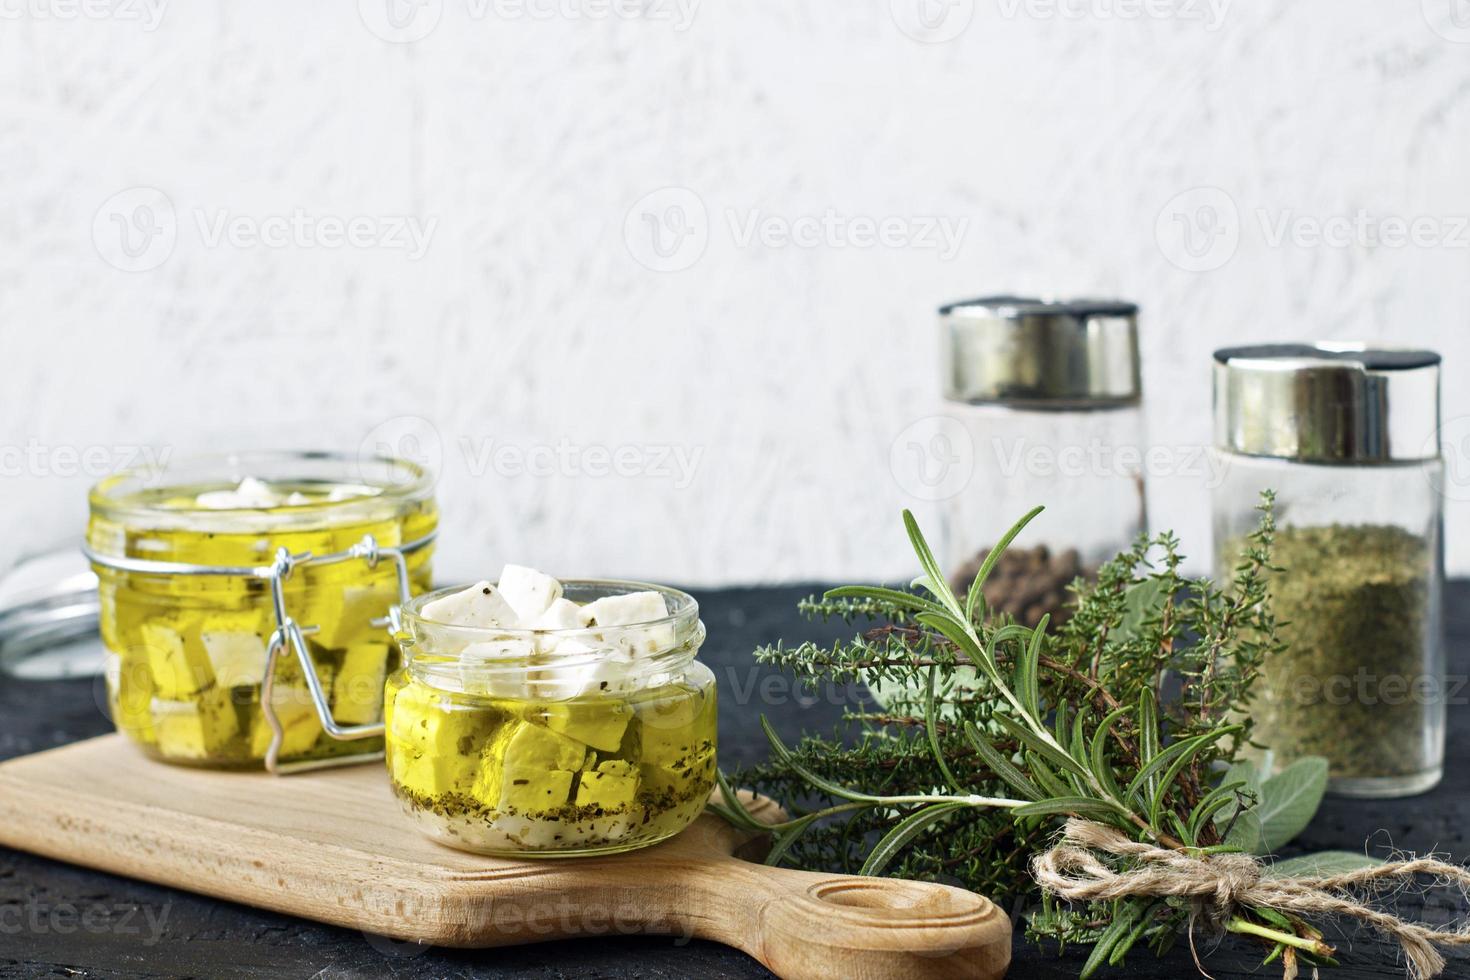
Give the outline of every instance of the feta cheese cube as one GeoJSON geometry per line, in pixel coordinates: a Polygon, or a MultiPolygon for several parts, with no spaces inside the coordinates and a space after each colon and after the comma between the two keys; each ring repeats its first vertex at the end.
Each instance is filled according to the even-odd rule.
{"type": "Polygon", "coordinates": [[[379,581],[361,585],[348,585],[338,589],[310,589],[300,607],[298,623],[318,627],[312,639],[327,650],[344,648],[373,631],[370,626],[372,620],[386,615],[389,608],[396,600],[396,585],[392,579],[386,577],[379,581]]]}
{"type": "MultiPolygon", "coordinates": [[[[645,591],[601,598],[587,605],[584,610],[594,627],[631,627],[665,618],[669,615],[664,597],[657,592],[645,591]]],[[[676,638],[673,626],[668,623],[643,629],[612,629],[606,634],[609,640],[633,656],[654,654],[673,647],[676,638]]]]}
{"type": "Polygon", "coordinates": [[[331,687],[331,701],[334,719],[341,724],[355,725],[376,722],[381,716],[389,646],[382,642],[364,642],[346,647],[341,665],[331,687]]]}
{"type": "Polygon", "coordinates": [[[559,819],[536,818],[515,814],[501,814],[490,824],[494,833],[505,836],[513,845],[512,849],[550,850],[567,849],[569,845],[583,843],[583,837],[577,827],[559,819]]]}
{"type": "Polygon", "coordinates": [[[459,653],[459,672],[463,692],[486,697],[523,700],[528,696],[527,675],[522,665],[531,658],[535,648],[531,641],[519,639],[506,639],[476,642],[468,645],[459,653]]]}
{"type": "Polygon", "coordinates": [[[236,509],[241,506],[236,495],[233,490],[201,492],[192,502],[199,508],[212,510],[221,509],[236,509]]]}
{"type": "Polygon", "coordinates": [[[380,493],[380,489],[376,487],[352,485],[334,487],[329,493],[327,498],[329,502],[338,502],[359,497],[375,496],[380,493]]]}
{"type": "Polygon", "coordinates": [[[582,629],[587,625],[582,606],[564,598],[558,598],[539,616],[525,624],[525,627],[539,632],[534,641],[538,653],[554,653],[562,643],[566,642],[570,639],[556,634],[561,631],[582,629]]]}
{"type": "Polygon", "coordinates": [[[498,712],[480,709],[457,711],[455,702],[448,695],[425,684],[412,683],[397,690],[387,705],[386,720],[390,739],[413,755],[430,755],[463,758],[471,769],[478,768],[479,753],[486,739],[506,719],[498,712]]]}
{"type": "Polygon", "coordinates": [[[185,701],[154,698],[151,707],[158,748],[164,756],[172,758],[194,759],[207,758],[239,733],[238,717],[225,689],[215,688],[205,696],[185,701]]]}
{"type": "Polygon", "coordinates": [[[623,760],[608,760],[598,764],[595,771],[583,772],[579,778],[576,799],[577,806],[595,806],[608,811],[615,811],[633,807],[639,787],[639,770],[633,764],[623,760]]]}
{"type": "Polygon", "coordinates": [[[511,807],[521,812],[537,812],[558,808],[568,802],[572,777],[581,766],[588,752],[584,745],[542,726],[519,720],[501,729],[484,748],[471,791],[478,801],[488,807],[511,807]]]}
{"type": "Polygon", "coordinates": [[[144,741],[151,742],[155,740],[151,710],[154,688],[148,665],[140,660],[130,658],[126,660],[110,650],[105,653],[104,670],[111,697],[110,702],[114,722],[118,728],[144,741]]]}
{"type": "MultiPolygon", "coordinates": [[[[276,673],[270,702],[283,729],[283,741],[279,754],[283,759],[304,754],[313,748],[324,732],[309,690],[298,666],[292,661],[289,667],[283,665],[276,673]]],[[[270,744],[272,733],[262,710],[256,716],[251,728],[252,753],[263,756],[270,744]]],[[[335,679],[330,667],[318,661],[314,667],[325,692],[332,690],[335,679]]]]}
{"type": "Polygon", "coordinates": [[[585,608],[570,600],[558,597],[542,613],[524,624],[526,628],[538,630],[564,630],[585,628],[589,623],[585,608]]]}
{"type": "Polygon", "coordinates": [[[557,769],[574,771],[580,768],[586,756],[586,747],[573,739],[546,727],[528,722],[521,722],[515,726],[508,736],[500,755],[505,766],[546,770],[557,769]]]}
{"type": "Polygon", "coordinates": [[[675,645],[676,637],[674,628],[669,624],[645,629],[633,629],[621,630],[610,639],[631,657],[646,656],[669,650],[675,645]]]}
{"type": "Polygon", "coordinates": [[[437,599],[424,606],[422,612],[424,619],[445,625],[484,628],[517,626],[519,619],[514,609],[500,593],[498,589],[484,580],[467,589],[437,599]]]}
{"type": "Polygon", "coordinates": [[[263,682],[265,674],[266,642],[260,635],[252,630],[216,630],[201,633],[200,640],[212,667],[213,676],[216,682],[226,687],[257,686],[263,682]]]}
{"type": "Polygon", "coordinates": [[[562,701],[582,697],[627,694],[637,686],[634,675],[635,666],[631,658],[621,648],[591,645],[576,637],[548,638],[540,641],[549,645],[551,650],[541,655],[540,662],[543,666],[528,673],[527,678],[530,697],[537,700],[562,701]]]}
{"type": "Polygon", "coordinates": [[[557,600],[562,597],[562,587],[559,581],[534,569],[508,563],[503,567],[498,586],[500,593],[516,612],[519,623],[526,624],[540,616],[557,600]]]}
{"type": "Polygon", "coordinates": [[[418,755],[393,750],[389,755],[391,777],[402,789],[426,799],[446,793],[470,794],[477,772],[476,768],[466,760],[452,753],[418,755]]]}
{"type": "Polygon", "coordinates": [[[609,814],[583,821],[581,826],[585,827],[583,834],[586,843],[600,847],[621,841],[632,835],[637,828],[639,822],[637,812],[609,814]]]}
{"type": "Polygon", "coordinates": [[[556,811],[565,806],[569,800],[574,772],[562,770],[547,770],[542,768],[508,765],[500,775],[500,784],[496,806],[499,810],[529,815],[556,811]]]}
{"type": "Polygon", "coordinates": [[[206,509],[266,509],[280,505],[285,499],[268,484],[254,477],[245,477],[233,490],[207,491],[196,496],[194,502],[196,506],[206,509]]]}
{"type": "Polygon", "coordinates": [[[638,592],[602,597],[583,607],[591,625],[602,627],[634,625],[668,617],[669,613],[663,596],[659,593],[651,591],[638,592]]]}
{"type": "Polygon", "coordinates": [[[619,696],[631,693],[637,685],[634,665],[630,657],[621,650],[606,651],[597,661],[582,668],[579,673],[579,696],[592,697],[612,695],[619,696]]]}
{"type": "Polygon", "coordinates": [[[632,709],[624,702],[610,698],[547,704],[540,713],[540,718],[548,728],[600,751],[617,752],[633,714],[632,709]]]}
{"type": "Polygon", "coordinates": [[[642,787],[656,797],[674,800],[681,799],[706,787],[706,779],[713,781],[713,770],[706,771],[706,767],[675,767],[643,763],[640,767],[640,779],[642,787]]]}
{"type": "Polygon", "coordinates": [[[256,478],[247,476],[241,480],[234,491],[241,500],[251,502],[245,505],[263,506],[267,507],[277,505],[280,501],[280,495],[266,482],[256,478]]]}
{"type": "Polygon", "coordinates": [[[186,701],[214,682],[214,674],[209,660],[202,646],[189,643],[184,633],[168,621],[145,621],[139,630],[152,677],[154,692],[165,701],[186,701]]]}

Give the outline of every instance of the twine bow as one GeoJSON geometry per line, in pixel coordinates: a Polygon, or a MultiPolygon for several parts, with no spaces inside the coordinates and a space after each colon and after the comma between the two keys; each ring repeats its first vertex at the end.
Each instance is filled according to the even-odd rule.
{"type": "Polygon", "coordinates": [[[1443,883],[1470,890],[1470,870],[1430,858],[1416,858],[1330,875],[1303,877],[1268,877],[1265,866],[1252,857],[1236,853],[1200,856],[1135,841],[1109,826],[1073,817],[1067,821],[1061,841],[1033,861],[1033,874],[1040,885],[1053,895],[1071,901],[1102,901],[1130,897],[1177,897],[1191,901],[1194,919],[1219,932],[1241,908],[1256,907],[1305,916],[1341,916],[1357,920],[1399,945],[1405,955],[1411,977],[1420,980],[1438,976],[1447,964],[1438,947],[1470,947],[1470,930],[1438,930],[1365,905],[1360,893],[1381,885],[1410,880],[1419,875],[1433,876],[1443,883]],[[1119,871],[1100,856],[1126,860],[1129,866],[1119,871]]]}

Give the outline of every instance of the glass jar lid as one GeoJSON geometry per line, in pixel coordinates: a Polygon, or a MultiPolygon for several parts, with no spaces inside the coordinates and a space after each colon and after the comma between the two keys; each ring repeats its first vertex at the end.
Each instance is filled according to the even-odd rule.
{"type": "Polygon", "coordinates": [[[1056,300],[999,296],[957,302],[940,307],[945,398],[970,403],[999,403],[1038,409],[1100,409],[1126,407],[1139,403],[1142,389],[1135,303],[1106,300],[1056,300]]]}
{"type": "Polygon", "coordinates": [[[1422,461],[1439,458],[1440,390],[1440,355],[1427,350],[1375,349],[1356,343],[1321,343],[1317,344],[1274,344],[1220,349],[1214,354],[1214,441],[1219,449],[1242,454],[1325,464],[1375,464],[1422,461]]]}
{"type": "Polygon", "coordinates": [[[52,679],[97,675],[103,667],[103,651],[98,629],[99,604],[96,577],[74,546],[24,559],[0,576],[0,673],[27,680],[52,679]]]}

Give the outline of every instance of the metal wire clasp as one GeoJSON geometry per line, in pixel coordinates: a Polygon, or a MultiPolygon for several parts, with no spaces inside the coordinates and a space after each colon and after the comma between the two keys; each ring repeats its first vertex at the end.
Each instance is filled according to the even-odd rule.
{"type": "Polygon", "coordinates": [[[271,586],[272,604],[277,624],[268,644],[261,700],[263,715],[271,731],[271,738],[264,760],[266,770],[278,776],[381,759],[381,751],[283,763],[279,758],[285,734],[274,705],[275,663],[289,644],[301,667],[311,699],[325,733],[336,740],[353,741],[384,735],[383,722],[347,726],[339,725],[332,715],[329,701],[311,658],[305,637],[317,631],[317,625],[300,625],[290,614],[286,604],[285,583],[297,568],[323,566],[356,560],[364,561],[371,572],[383,558],[392,560],[395,566],[398,601],[389,606],[385,616],[373,620],[372,625],[387,628],[392,635],[399,631],[401,605],[411,598],[406,554],[409,549],[380,546],[369,533],[361,541],[344,551],[324,556],[315,556],[310,552],[293,554],[283,547],[278,550],[272,564],[263,570],[271,586]]]}

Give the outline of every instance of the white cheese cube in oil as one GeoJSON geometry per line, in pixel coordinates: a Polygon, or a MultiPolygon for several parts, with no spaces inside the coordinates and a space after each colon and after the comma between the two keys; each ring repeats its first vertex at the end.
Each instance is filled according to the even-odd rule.
{"type": "MultiPolygon", "coordinates": [[[[640,624],[667,618],[669,614],[664,597],[657,592],[645,591],[601,598],[583,607],[592,627],[635,627],[640,624]]],[[[661,624],[653,627],[607,630],[605,637],[609,643],[615,644],[632,656],[646,656],[673,648],[676,637],[672,624],[661,624]]]]}
{"type": "Polygon", "coordinates": [[[583,607],[591,625],[603,627],[632,625],[666,618],[669,614],[664,598],[660,593],[648,591],[601,597],[583,607]]]}
{"type": "Polygon", "coordinates": [[[523,665],[533,655],[534,647],[531,641],[522,639],[503,639],[482,641],[468,645],[459,654],[458,672],[463,693],[489,698],[522,700],[528,697],[528,681],[523,665]]]}
{"type": "Polygon", "coordinates": [[[237,717],[227,691],[213,687],[209,692],[186,701],[176,701],[155,697],[150,704],[158,751],[166,758],[184,760],[200,760],[208,758],[237,736],[239,730],[237,717]]]}
{"type": "Polygon", "coordinates": [[[364,641],[347,647],[343,654],[342,662],[330,689],[333,717],[338,723],[351,725],[366,724],[378,721],[382,713],[384,684],[391,647],[385,642],[364,641]]]}
{"type": "Polygon", "coordinates": [[[190,643],[186,629],[172,620],[160,617],[157,621],[144,622],[140,628],[142,642],[152,676],[154,691],[165,701],[185,701],[214,683],[214,672],[202,644],[190,643]]]}
{"type": "Polygon", "coordinates": [[[498,585],[499,592],[515,611],[521,624],[529,623],[544,613],[554,602],[562,597],[562,587],[560,582],[554,578],[529,567],[511,564],[507,564],[503,568],[498,585]]]}
{"type": "Polygon", "coordinates": [[[483,628],[512,627],[518,624],[518,617],[514,609],[499,592],[498,588],[487,581],[481,581],[466,589],[437,599],[425,605],[422,611],[423,617],[428,620],[453,626],[483,628]]]}
{"type": "Polygon", "coordinates": [[[560,633],[569,630],[582,630],[587,624],[587,618],[583,607],[568,599],[558,598],[540,615],[526,623],[526,628],[538,631],[534,640],[538,654],[556,652],[562,644],[579,642],[560,633]]]}
{"type": "Polygon", "coordinates": [[[267,643],[255,630],[214,630],[202,632],[200,638],[211,665],[215,681],[225,687],[254,686],[261,684],[264,680],[267,643]]]}

